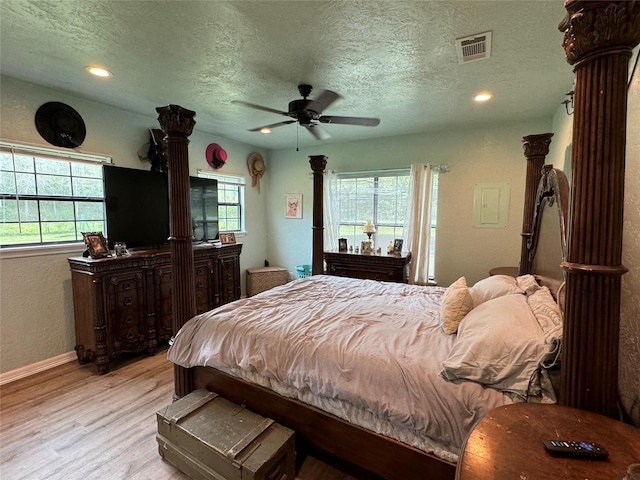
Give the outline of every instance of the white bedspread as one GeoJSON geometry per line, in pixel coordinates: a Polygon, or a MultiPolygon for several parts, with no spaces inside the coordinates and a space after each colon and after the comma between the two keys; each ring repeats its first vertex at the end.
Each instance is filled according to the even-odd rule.
{"type": "Polygon", "coordinates": [[[167,355],[170,360],[183,367],[202,366],[214,367],[271,388],[279,393],[314,405],[347,420],[455,462],[464,438],[474,423],[490,409],[512,402],[507,395],[472,382],[451,383],[439,375],[443,362],[456,339],[455,335],[446,335],[439,326],[439,311],[443,288],[370,281],[320,275],[294,281],[247,299],[242,299],[191,319],[178,333],[167,355]]]}

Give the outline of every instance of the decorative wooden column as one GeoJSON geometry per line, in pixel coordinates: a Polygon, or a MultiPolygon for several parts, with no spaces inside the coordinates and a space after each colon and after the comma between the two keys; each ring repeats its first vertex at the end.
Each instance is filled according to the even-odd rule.
{"type": "MultiPolygon", "coordinates": [[[[175,334],[190,318],[196,315],[195,290],[195,276],[193,260],[192,236],[190,209],[188,138],[195,124],[195,112],[175,105],[156,108],[159,115],[158,120],[163,131],[166,135],[170,205],[171,284],[172,288],[172,326],[175,334]]],[[[175,398],[180,398],[193,390],[191,370],[175,365],[174,370],[175,398]]]]}
{"type": "Polygon", "coordinates": [[[522,242],[520,260],[518,271],[518,275],[522,275],[531,273],[531,260],[528,254],[528,243],[531,237],[537,188],[542,174],[542,169],[546,156],[549,151],[549,145],[554,134],[551,133],[524,136],[522,140],[523,144],[524,154],[527,161],[527,165],[525,189],[525,196],[522,233],[522,242]]]}
{"type": "Polygon", "coordinates": [[[313,233],[312,242],[312,274],[315,275],[323,273],[323,206],[323,176],[327,161],[327,157],[323,155],[310,155],[309,160],[313,174],[313,225],[312,229],[313,233]]]}
{"type": "Polygon", "coordinates": [[[573,65],[576,76],[572,149],[572,192],[567,260],[562,264],[566,272],[566,302],[560,400],[563,404],[618,418],[617,395],[621,277],[627,270],[622,264],[622,242],[628,66],[633,47],[640,42],[640,2],[636,0],[624,1],[601,1],[567,0],[565,4],[568,14],[558,28],[565,33],[563,44],[568,62],[573,65]]]}

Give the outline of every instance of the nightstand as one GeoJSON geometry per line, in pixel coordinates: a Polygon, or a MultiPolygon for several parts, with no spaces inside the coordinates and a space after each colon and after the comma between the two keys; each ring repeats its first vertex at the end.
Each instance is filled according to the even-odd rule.
{"type": "Polygon", "coordinates": [[[640,430],[611,418],[583,410],[550,404],[518,403],[493,409],[479,421],[467,437],[456,470],[456,480],[499,480],[526,479],[544,480],[597,479],[623,480],[628,465],[640,462],[640,430]],[[606,460],[574,459],[551,456],[544,448],[543,440],[580,440],[599,443],[607,449],[609,456],[606,460]]]}

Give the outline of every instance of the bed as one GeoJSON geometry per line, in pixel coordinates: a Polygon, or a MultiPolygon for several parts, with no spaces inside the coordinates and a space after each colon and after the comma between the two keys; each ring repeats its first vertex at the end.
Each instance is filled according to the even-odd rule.
{"type": "MultiPolygon", "coordinates": [[[[563,290],[564,314],[559,399],[564,404],[615,416],[617,412],[617,367],[620,279],[625,270],[621,263],[623,188],[624,178],[624,126],[626,111],[626,75],[632,48],[640,41],[640,3],[581,1],[566,1],[568,15],[559,28],[565,32],[565,50],[568,61],[576,67],[575,119],[572,147],[572,193],[569,201],[563,196],[561,175],[549,168],[543,170],[545,140],[531,135],[524,144],[527,167],[520,276],[527,278],[539,258],[551,258],[551,272],[561,263],[562,271],[557,281],[567,280],[563,290]],[[559,258],[541,253],[547,242],[543,238],[545,205],[556,209],[555,221],[561,234],[548,236],[561,246],[559,258]],[[557,215],[567,208],[569,216],[557,215]],[[529,141],[537,147],[528,150],[529,141]]],[[[453,478],[455,469],[455,443],[467,427],[453,427],[454,433],[433,433],[438,446],[411,445],[412,441],[376,425],[358,425],[335,406],[309,405],[306,398],[287,397],[286,385],[276,385],[281,373],[269,370],[265,376],[269,381],[248,374],[242,379],[234,366],[215,368],[204,366],[188,368],[178,365],[175,369],[176,397],[203,386],[294,429],[303,441],[386,478],[453,478]]],[[[194,112],[172,105],[158,109],[160,125],[167,136],[171,198],[174,318],[176,332],[194,316],[190,230],[188,215],[188,139],[194,124],[194,112]]],[[[314,175],[313,248],[313,272],[322,283],[322,175],[327,159],[321,155],[309,158],[314,175]]],[[[549,400],[542,391],[546,379],[540,373],[535,394],[518,392],[503,393],[496,385],[478,390],[490,398],[465,420],[469,426],[484,408],[528,396],[549,400]]],[[[557,324],[551,319],[536,345],[545,347],[536,361],[550,367],[558,358],[557,324]]],[[[438,353],[437,385],[477,387],[480,380],[446,378],[443,358],[451,353],[456,341],[450,340],[448,353],[438,353]]],[[[442,333],[441,314],[424,321],[445,344],[450,337],[442,333]]],[[[442,310],[445,291],[433,292],[433,310],[442,310]]],[[[533,295],[525,292],[500,296],[486,303],[510,297],[526,299],[533,295]]],[[[536,291],[547,281],[538,275],[536,291]]],[[[302,288],[303,282],[295,282],[285,288],[302,288]]],[[[380,413],[366,406],[373,418],[380,413]]],[[[483,309],[481,303],[468,313],[483,309]]],[[[385,381],[396,381],[390,373],[385,381]]],[[[268,295],[255,297],[260,302],[268,295]]],[[[253,332],[248,338],[261,337],[253,332]]],[[[183,344],[175,351],[187,349],[183,344]]]]}

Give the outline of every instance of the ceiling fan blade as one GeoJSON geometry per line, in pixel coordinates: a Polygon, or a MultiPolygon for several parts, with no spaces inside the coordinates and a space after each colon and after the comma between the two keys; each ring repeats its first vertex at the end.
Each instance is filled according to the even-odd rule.
{"type": "Polygon", "coordinates": [[[325,131],[317,124],[313,124],[309,125],[303,125],[316,139],[321,140],[325,140],[331,137],[330,136],[326,131],[325,131]]]}
{"type": "Polygon", "coordinates": [[[259,127],[248,130],[252,132],[258,131],[260,131],[263,129],[269,129],[289,124],[294,123],[297,121],[295,120],[287,120],[289,121],[284,121],[272,124],[259,127]]]}
{"type": "Polygon", "coordinates": [[[344,124],[348,125],[369,126],[378,126],[381,120],[377,118],[361,117],[332,116],[326,116],[322,115],[318,120],[319,122],[324,123],[344,124]]]}
{"type": "Polygon", "coordinates": [[[255,109],[265,111],[282,115],[287,116],[289,116],[288,112],[285,112],[267,107],[247,102],[239,100],[232,100],[231,103],[239,104],[245,106],[255,109]]]}
{"type": "Polygon", "coordinates": [[[322,90],[318,97],[313,101],[317,104],[320,104],[321,108],[320,110],[323,111],[330,106],[333,102],[342,97],[337,93],[332,91],[326,90],[322,90]]]}

